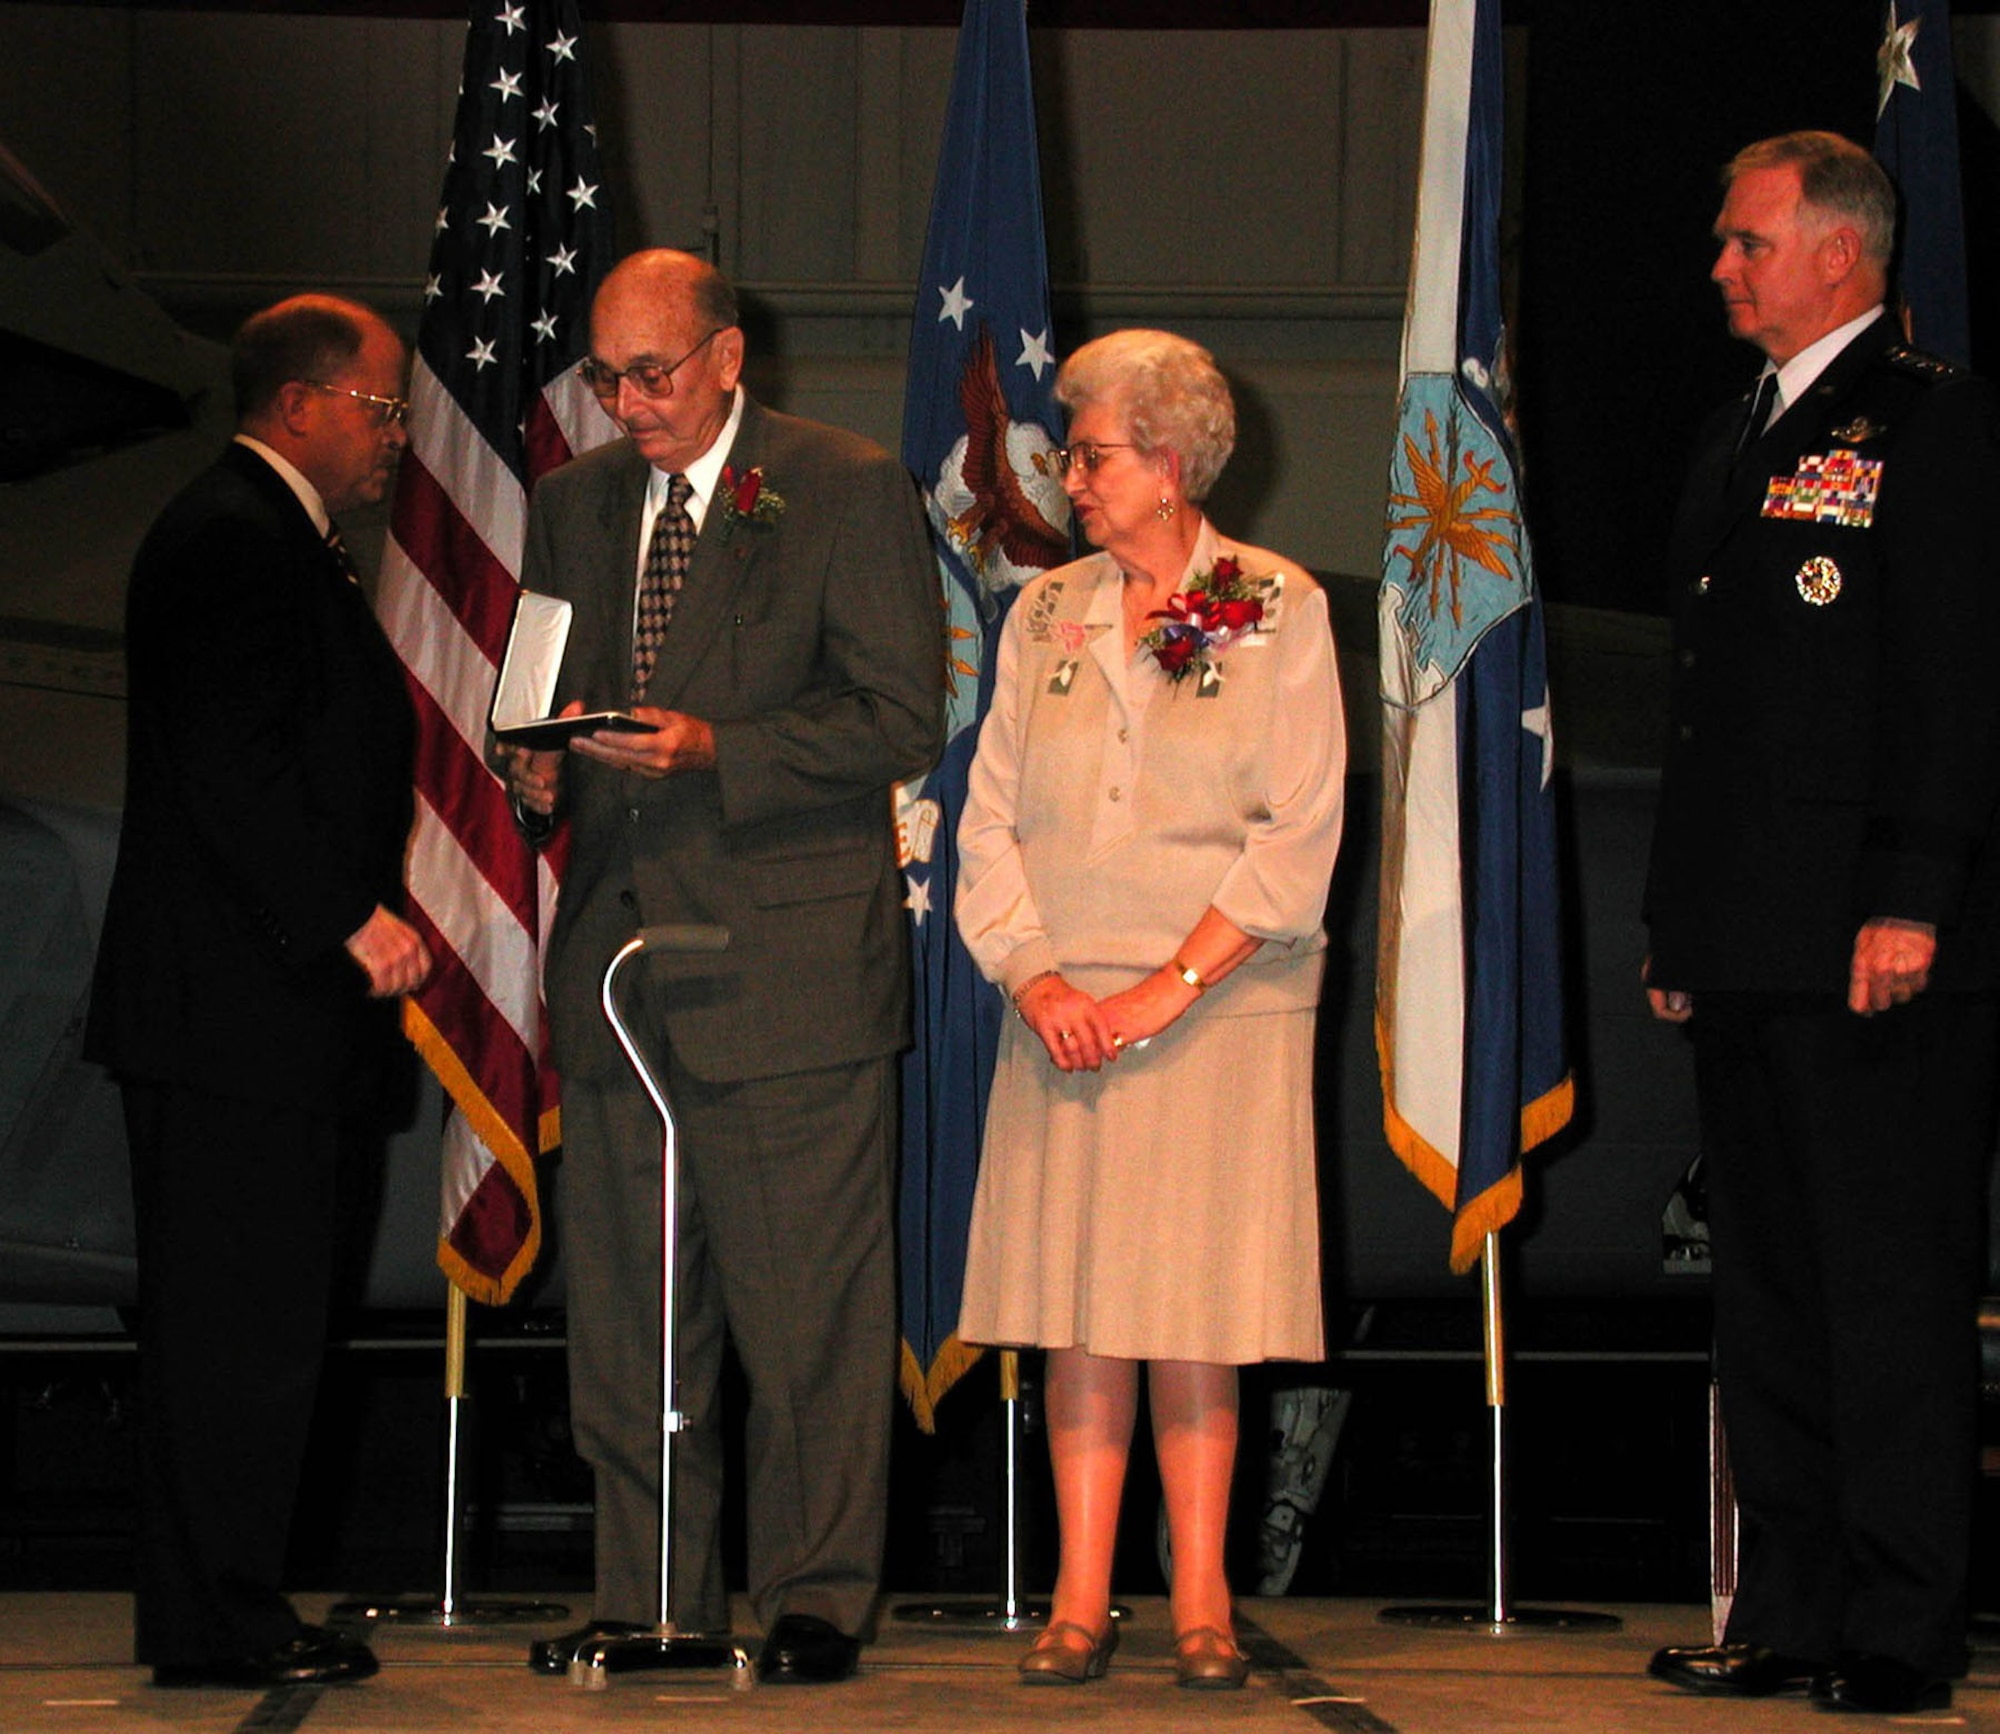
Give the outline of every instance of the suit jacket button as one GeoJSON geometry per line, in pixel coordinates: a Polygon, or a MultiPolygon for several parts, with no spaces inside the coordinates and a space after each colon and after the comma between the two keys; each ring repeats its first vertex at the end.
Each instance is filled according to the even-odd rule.
{"type": "Polygon", "coordinates": [[[626,815],[629,822],[636,824],[640,818],[640,809],[636,806],[632,806],[627,809],[626,815]]]}
{"type": "Polygon", "coordinates": [[[1682,668],[1692,668],[1696,661],[1696,654],[1692,648],[1684,648],[1679,651],[1677,660],[1682,668]]]}
{"type": "Polygon", "coordinates": [[[1711,581],[1710,575],[1704,573],[1696,581],[1694,588],[1697,595],[1704,596],[1709,592],[1711,581]]]}
{"type": "Polygon", "coordinates": [[[637,911],[637,901],[635,893],[628,888],[619,892],[618,899],[620,905],[629,911],[637,911]]]}
{"type": "Polygon", "coordinates": [[[1677,726],[1677,738],[1683,742],[1691,741],[1694,737],[1695,731],[1694,725],[1687,723],[1683,723],[1677,726]]]}

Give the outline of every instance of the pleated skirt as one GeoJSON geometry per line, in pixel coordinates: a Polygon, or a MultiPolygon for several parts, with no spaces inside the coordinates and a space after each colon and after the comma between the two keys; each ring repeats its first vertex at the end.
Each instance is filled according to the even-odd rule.
{"type": "Polygon", "coordinates": [[[1309,1009],[1236,1017],[1186,1017],[1096,1074],[1060,1072],[1027,1026],[1009,1017],[1002,1036],[975,1197],[959,1333],[968,1342],[1003,1346],[1076,1347],[1104,1356],[1243,1364],[1272,1359],[1320,1360],[1324,1354],[1313,1100],[1314,1010],[1309,1009]]]}

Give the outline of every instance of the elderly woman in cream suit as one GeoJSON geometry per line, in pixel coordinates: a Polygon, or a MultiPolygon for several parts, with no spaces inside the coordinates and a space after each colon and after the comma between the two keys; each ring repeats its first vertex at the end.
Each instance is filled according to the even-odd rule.
{"type": "Polygon", "coordinates": [[[1240,1687],[1248,1664],[1236,1642],[1222,1546],[1237,1436],[1237,1367],[1262,1360],[1323,1357],[1311,1057],[1325,943],[1323,913],[1341,829],[1345,745],[1335,652],[1323,592],[1298,564],[1220,535],[1199,507],[1234,446],[1234,410],[1227,385],[1205,349],[1167,332],[1123,331],[1085,345],[1062,367],[1056,395],[1072,412],[1064,485],[1095,553],[1030,583],[1008,617],[961,828],[957,919],[974,959],[1013,999],[990,1103],[959,1332],[969,1342],[1048,1349],[1047,1410],[1062,1544],[1050,1624],[1019,1665],[1027,1681],[1077,1683],[1102,1675],[1116,1644],[1109,1576],[1143,1361],[1172,1544],[1177,1677],[1187,1687],[1240,1687]]]}

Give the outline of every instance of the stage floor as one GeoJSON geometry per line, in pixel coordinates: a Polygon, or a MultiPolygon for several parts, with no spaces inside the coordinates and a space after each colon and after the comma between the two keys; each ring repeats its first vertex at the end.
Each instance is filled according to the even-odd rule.
{"type": "MultiPolygon", "coordinates": [[[[643,1727],[753,1734],[984,1734],[996,1730],[1144,1730],[1146,1734],[1314,1734],[1616,1734],[1686,1730],[1752,1734],[1829,1726],[1799,1697],[1736,1704],[1696,1700],[1647,1679],[1643,1664],[1659,1644],[1698,1641],[1707,1620],[1703,1608],[1626,1605],[1584,1610],[1618,1615],[1618,1630],[1424,1629],[1382,1623],[1380,1602],[1299,1598],[1244,1601],[1240,1613],[1256,1670],[1242,1694],[1204,1694],[1175,1689],[1165,1601],[1134,1599],[1126,1637],[1107,1678],[1083,1688],[1023,1688],[1013,1673],[1023,1634],[920,1624],[894,1616],[907,1603],[891,1598],[858,1680],[835,1687],[730,1690],[721,1674],[622,1675],[597,1692],[527,1672],[525,1643],[561,1625],[428,1625],[379,1621],[370,1634],[384,1669],[362,1686],[268,1693],[156,1691],[130,1663],[130,1602],[122,1594],[0,1594],[0,1727],[7,1734],[129,1734],[146,1729],[221,1734],[569,1734],[643,1727]]],[[[2000,1648],[1982,1648],[1952,1710],[1892,1723],[2000,1731],[2000,1648]]],[[[329,1597],[298,1598],[307,1617],[323,1617],[329,1597]]]]}

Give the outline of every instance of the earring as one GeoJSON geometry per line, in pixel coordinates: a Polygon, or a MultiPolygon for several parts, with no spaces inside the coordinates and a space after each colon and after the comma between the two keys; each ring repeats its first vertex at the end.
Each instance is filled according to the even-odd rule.
{"type": "Polygon", "coordinates": [[[1159,520],[1163,522],[1169,521],[1177,514],[1177,506],[1167,494],[1163,491],[1156,508],[1156,514],[1159,520]]]}

